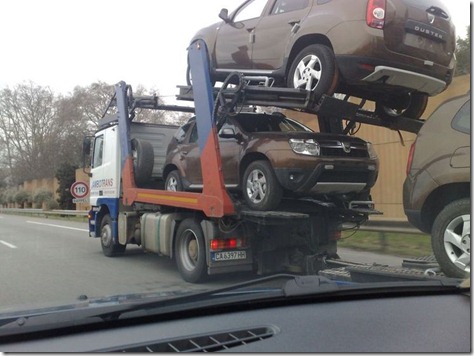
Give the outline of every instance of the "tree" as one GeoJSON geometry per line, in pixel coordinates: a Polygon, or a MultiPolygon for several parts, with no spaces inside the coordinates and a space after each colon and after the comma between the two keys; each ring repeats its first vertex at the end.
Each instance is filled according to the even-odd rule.
{"type": "Polygon", "coordinates": [[[6,150],[5,158],[13,176],[17,178],[17,183],[30,179],[48,176],[54,167],[55,157],[58,152],[57,147],[51,147],[51,136],[55,129],[54,121],[55,117],[54,94],[47,88],[40,87],[31,82],[30,83],[17,85],[13,90],[5,89],[0,92],[0,133],[1,141],[6,150]]]}
{"type": "Polygon", "coordinates": [[[469,74],[471,70],[471,58],[470,37],[470,26],[467,27],[467,36],[464,38],[457,38],[456,57],[457,59],[455,75],[460,75],[469,74]]]}
{"type": "MultiPolygon", "coordinates": [[[[84,136],[95,131],[114,94],[114,87],[104,82],[98,82],[86,87],[75,86],[73,93],[68,95],[57,96],[48,87],[42,87],[31,82],[26,82],[11,88],[0,89],[0,180],[12,185],[19,184],[26,180],[51,177],[53,172],[57,171],[62,164],[68,164],[75,167],[82,164],[82,143],[84,136]]],[[[171,124],[180,124],[189,118],[189,114],[181,115],[171,112],[136,109],[136,121],[171,124]]],[[[150,91],[139,85],[134,96],[152,95],[150,91]]],[[[161,99],[156,95],[156,102],[161,104],[161,99]]],[[[113,113],[116,109],[113,105],[109,110],[113,113]]]]}
{"type": "Polygon", "coordinates": [[[63,162],[58,168],[56,172],[55,176],[58,181],[59,185],[57,192],[59,195],[58,202],[61,209],[70,210],[75,209],[75,205],[72,201],[73,198],[70,192],[70,187],[76,181],[75,172],[78,167],[67,162],[63,162]]]}

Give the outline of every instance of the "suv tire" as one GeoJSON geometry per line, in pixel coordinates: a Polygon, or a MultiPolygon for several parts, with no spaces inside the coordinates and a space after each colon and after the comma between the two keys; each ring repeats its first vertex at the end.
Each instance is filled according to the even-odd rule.
{"type": "Polygon", "coordinates": [[[408,106],[404,109],[397,109],[391,108],[379,102],[376,102],[376,107],[375,112],[383,119],[390,120],[398,117],[403,116],[413,119],[419,119],[422,115],[427,107],[428,101],[428,95],[421,93],[413,93],[408,95],[408,106]]]}
{"type": "Polygon", "coordinates": [[[333,94],[337,84],[338,74],[335,62],[335,57],[333,52],[328,46],[317,44],[308,46],[297,55],[293,61],[287,76],[287,86],[290,88],[300,88],[310,90],[316,94],[314,95],[318,98],[324,94],[329,95],[333,94]]]}
{"type": "Polygon", "coordinates": [[[170,191],[183,191],[183,186],[181,178],[179,173],[177,170],[173,170],[167,175],[165,183],[165,190],[170,191]]]}
{"type": "Polygon", "coordinates": [[[468,277],[470,273],[470,199],[466,198],[455,201],[447,205],[437,216],[434,222],[432,230],[432,245],[433,251],[442,271],[449,277],[462,278],[468,277]]]}
{"type": "Polygon", "coordinates": [[[242,191],[246,202],[251,209],[256,210],[271,210],[277,208],[283,196],[283,190],[277,179],[269,162],[264,160],[252,161],[245,171],[242,181],[242,191]]]}

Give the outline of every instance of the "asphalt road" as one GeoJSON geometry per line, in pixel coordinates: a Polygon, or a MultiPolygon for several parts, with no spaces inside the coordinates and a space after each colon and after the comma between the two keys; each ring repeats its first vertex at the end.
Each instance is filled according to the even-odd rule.
{"type": "MultiPolygon", "coordinates": [[[[105,257],[102,253],[99,239],[89,237],[86,223],[22,216],[0,214],[0,311],[20,309],[24,306],[49,306],[76,302],[80,296],[97,297],[121,294],[181,290],[196,290],[210,288],[216,288],[256,277],[251,273],[216,276],[206,283],[197,285],[183,282],[174,264],[169,258],[145,252],[138,246],[128,246],[124,256],[112,258],[105,257]]],[[[340,249],[339,254],[343,259],[369,263],[374,262],[397,266],[401,266],[401,258],[340,249]]]]}

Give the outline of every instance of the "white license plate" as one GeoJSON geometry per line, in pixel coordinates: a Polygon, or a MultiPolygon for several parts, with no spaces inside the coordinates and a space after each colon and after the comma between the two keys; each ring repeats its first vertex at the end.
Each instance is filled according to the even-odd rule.
{"type": "Polygon", "coordinates": [[[222,252],[215,252],[211,254],[211,257],[213,261],[219,261],[238,260],[245,259],[247,258],[246,253],[246,251],[224,251],[222,252]]]}

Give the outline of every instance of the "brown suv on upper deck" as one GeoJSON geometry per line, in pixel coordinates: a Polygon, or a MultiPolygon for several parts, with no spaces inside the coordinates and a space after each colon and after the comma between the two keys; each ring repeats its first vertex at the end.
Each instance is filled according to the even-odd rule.
{"type": "Polygon", "coordinates": [[[446,275],[457,277],[464,277],[470,273],[470,191],[471,180],[470,173],[470,156],[471,101],[469,94],[446,101],[434,112],[422,127],[415,141],[410,150],[407,169],[407,177],[404,183],[403,198],[405,213],[412,224],[421,230],[432,235],[432,248],[437,260],[446,275]]]}
{"type": "MultiPolygon", "coordinates": [[[[275,79],[275,85],[307,89],[322,94],[342,93],[375,101],[377,113],[382,117],[392,117],[402,114],[407,117],[419,118],[425,110],[428,97],[442,92],[451,82],[455,65],[454,53],[456,40],[454,26],[444,3],[439,0],[247,0],[230,14],[224,8],[219,15],[223,21],[197,31],[191,42],[200,39],[206,43],[209,51],[212,81],[223,81],[231,71],[239,71],[249,75],[268,76],[275,79]]],[[[188,84],[190,78],[188,69],[188,84]]]]}
{"type": "MultiPolygon", "coordinates": [[[[371,145],[359,138],[341,135],[317,133],[279,113],[271,114],[249,112],[227,117],[219,131],[219,142],[225,186],[232,191],[241,192],[247,205],[254,210],[269,210],[277,208],[283,196],[313,196],[325,201],[327,196],[344,201],[368,199],[370,189],[375,183],[378,173],[378,159],[371,145]]],[[[163,176],[165,180],[165,190],[202,190],[202,174],[196,122],[194,118],[178,130],[168,147],[163,176]]]]}

